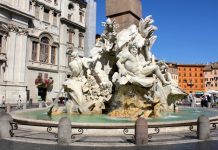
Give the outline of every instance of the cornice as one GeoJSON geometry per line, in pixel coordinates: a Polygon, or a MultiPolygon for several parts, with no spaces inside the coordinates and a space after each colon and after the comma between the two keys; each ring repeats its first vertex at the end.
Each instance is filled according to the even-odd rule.
{"type": "Polygon", "coordinates": [[[71,25],[84,31],[86,30],[86,28],[82,26],[77,23],[71,21],[67,19],[62,17],[61,19],[60,19],[62,23],[67,23],[65,24],[71,25]]]}
{"type": "Polygon", "coordinates": [[[27,13],[14,8],[6,5],[5,4],[1,4],[0,2],[0,9],[4,9],[13,13],[16,14],[20,15],[27,18],[28,19],[34,19],[34,16],[31,15],[27,13]]]}
{"type": "Polygon", "coordinates": [[[84,1],[86,0],[68,0],[75,3],[78,3],[81,7],[86,8],[87,4],[88,3],[84,1]]]}

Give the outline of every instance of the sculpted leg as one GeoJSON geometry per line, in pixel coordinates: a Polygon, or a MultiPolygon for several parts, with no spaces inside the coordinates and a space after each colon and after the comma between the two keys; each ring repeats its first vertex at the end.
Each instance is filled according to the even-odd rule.
{"type": "Polygon", "coordinates": [[[163,75],[158,67],[155,69],[155,73],[160,80],[162,82],[163,86],[168,85],[171,83],[167,81],[166,81],[163,75]]]}

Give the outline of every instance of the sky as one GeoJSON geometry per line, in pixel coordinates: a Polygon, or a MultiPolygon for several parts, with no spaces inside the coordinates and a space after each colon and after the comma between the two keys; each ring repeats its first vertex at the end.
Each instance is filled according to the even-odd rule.
{"type": "MultiPolygon", "coordinates": [[[[149,15],[152,15],[154,20],[154,25],[158,27],[158,29],[155,33],[158,37],[152,48],[152,52],[158,60],[163,60],[169,62],[173,62],[181,64],[205,64],[218,61],[218,0],[142,0],[142,10],[143,18],[149,15]]],[[[105,11],[105,0],[96,0],[97,4],[97,14],[96,33],[101,34],[104,28],[101,26],[101,22],[103,22],[106,20],[105,11]]]]}

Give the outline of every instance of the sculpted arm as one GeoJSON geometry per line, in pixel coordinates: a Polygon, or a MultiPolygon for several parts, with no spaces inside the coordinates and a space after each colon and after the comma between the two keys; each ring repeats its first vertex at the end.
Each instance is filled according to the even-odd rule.
{"type": "Polygon", "coordinates": [[[122,75],[126,75],[127,73],[127,71],[125,67],[124,66],[125,61],[126,63],[127,58],[128,57],[123,55],[125,54],[119,54],[118,56],[118,60],[116,64],[119,69],[119,71],[122,75]]]}

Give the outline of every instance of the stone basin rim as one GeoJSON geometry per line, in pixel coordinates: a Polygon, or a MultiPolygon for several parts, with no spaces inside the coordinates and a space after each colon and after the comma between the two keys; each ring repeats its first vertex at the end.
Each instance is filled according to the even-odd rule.
{"type": "MultiPolygon", "coordinates": [[[[54,121],[40,120],[24,118],[17,115],[18,114],[24,112],[29,112],[37,110],[44,110],[48,108],[33,108],[35,109],[20,110],[14,111],[9,113],[12,115],[13,120],[19,124],[24,125],[34,126],[49,127],[57,127],[58,125],[58,121],[54,121]]],[[[122,129],[126,127],[127,128],[135,128],[135,124],[134,122],[132,123],[83,123],[71,122],[71,126],[75,128],[88,128],[105,129],[103,128],[112,129],[122,129]]],[[[158,128],[165,127],[177,127],[186,126],[197,125],[197,119],[193,119],[191,120],[178,121],[156,122],[148,122],[148,127],[153,128],[160,127],[158,128]]],[[[218,116],[213,116],[215,117],[209,117],[210,122],[214,122],[218,121],[218,116]]],[[[214,111],[218,111],[216,110],[211,110],[214,111]]]]}

